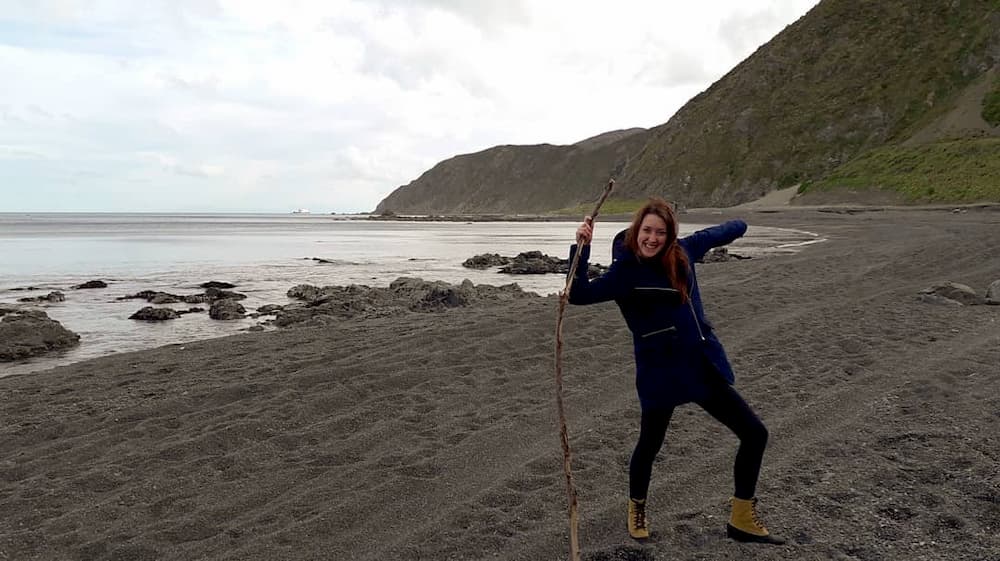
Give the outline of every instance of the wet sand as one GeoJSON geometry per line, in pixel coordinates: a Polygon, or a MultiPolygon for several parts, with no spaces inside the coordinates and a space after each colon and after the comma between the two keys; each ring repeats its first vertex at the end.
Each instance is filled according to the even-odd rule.
{"type": "MultiPolygon", "coordinates": [[[[549,297],[428,314],[419,313],[224,338],[112,356],[0,381],[0,559],[418,560],[472,559],[553,560],[568,558],[566,500],[554,406],[553,345],[556,299],[549,297]]],[[[950,280],[982,290],[1000,275],[1000,211],[972,207],[966,211],[759,209],[690,212],[682,220],[713,223],[737,215],[753,225],[800,228],[829,239],[796,254],[700,266],[699,273],[706,308],[737,372],[737,387],[760,414],[772,433],[758,492],[766,522],[792,542],[780,548],[737,544],[724,538],[736,440],[695,406],[677,412],[654,472],[649,502],[654,538],[640,547],[625,532],[626,465],[639,428],[630,338],[614,304],[569,308],[565,329],[566,398],[581,514],[580,534],[585,560],[688,559],[996,560],[1000,554],[1000,306],[951,307],[922,303],[916,293],[936,282],[950,280]]]]}

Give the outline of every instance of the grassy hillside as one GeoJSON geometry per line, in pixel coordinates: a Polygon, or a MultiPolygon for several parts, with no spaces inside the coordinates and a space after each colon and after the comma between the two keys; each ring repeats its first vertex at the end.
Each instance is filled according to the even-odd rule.
{"type": "Polygon", "coordinates": [[[457,156],[438,164],[407,185],[399,188],[383,200],[376,209],[377,214],[391,211],[400,214],[527,213],[538,213],[579,203],[593,198],[611,177],[620,173],[630,155],[636,153],[645,142],[648,130],[636,128],[606,133],[571,145],[499,146],[478,153],[457,156]]]}
{"type": "MultiPolygon", "coordinates": [[[[602,207],[600,211],[601,215],[617,215],[632,214],[643,205],[647,202],[648,199],[621,199],[609,198],[602,207]]],[[[556,210],[551,213],[558,215],[573,216],[583,217],[590,214],[593,210],[596,203],[596,198],[594,201],[580,204],[556,210]]]]}
{"type": "Polygon", "coordinates": [[[984,97],[982,101],[982,109],[981,116],[986,122],[995,127],[1000,126],[1000,77],[998,77],[994,83],[992,88],[984,97]]]}
{"type": "Polygon", "coordinates": [[[820,178],[868,150],[901,141],[945,111],[964,88],[1000,62],[1000,3],[996,0],[825,0],[703,93],[691,100],[668,123],[652,130],[650,143],[632,160],[621,182],[620,197],[631,198],[646,194],[657,194],[693,205],[730,205],[754,199],[773,189],[820,178]]]}
{"type": "Polygon", "coordinates": [[[822,180],[804,183],[800,191],[807,202],[810,196],[835,191],[890,192],[899,196],[900,202],[922,204],[1000,201],[1000,138],[980,138],[939,142],[915,147],[887,146],[870,151],[840,168],[822,180]]]}

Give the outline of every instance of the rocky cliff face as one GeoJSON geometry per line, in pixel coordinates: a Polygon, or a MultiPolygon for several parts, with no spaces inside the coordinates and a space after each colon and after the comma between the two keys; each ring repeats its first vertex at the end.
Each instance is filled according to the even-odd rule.
{"type": "MultiPolygon", "coordinates": [[[[942,139],[940,134],[927,134],[960,105],[980,107],[993,89],[988,78],[1000,65],[1000,3],[994,0],[888,0],[878,1],[824,0],[701,94],[692,99],[666,123],[648,131],[632,129],[610,133],[570,146],[502,146],[444,161],[382,201],[376,212],[419,213],[540,213],[588,201],[610,174],[618,179],[615,197],[634,199],[656,194],[689,206],[726,206],[757,198],[774,189],[822,179],[841,166],[876,148],[901,144],[911,138],[942,139]]],[[[980,126],[976,135],[990,135],[998,129],[980,126]]]]}

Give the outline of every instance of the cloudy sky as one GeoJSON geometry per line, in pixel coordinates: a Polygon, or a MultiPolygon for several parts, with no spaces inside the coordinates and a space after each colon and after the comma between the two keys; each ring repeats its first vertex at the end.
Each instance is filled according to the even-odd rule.
{"type": "Polygon", "coordinates": [[[610,130],[661,125],[680,107],[814,5],[816,0],[619,0],[615,2],[583,0],[93,0],[0,0],[0,211],[224,211],[284,212],[303,207],[318,213],[368,211],[396,187],[406,184],[443,159],[500,144],[571,143],[610,130]]]}

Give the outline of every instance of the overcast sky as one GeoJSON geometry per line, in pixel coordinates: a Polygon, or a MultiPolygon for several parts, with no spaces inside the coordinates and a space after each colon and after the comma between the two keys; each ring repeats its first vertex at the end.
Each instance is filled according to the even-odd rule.
{"type": "Polygon", "coordinates": [[[283,212],[305,207],[315,213],[371,211],[383,197],[444,159],[501,144],[569,144],[610,130],[661,125],[686,102],[811,8],[816,0],[619,0],[615,2],[580,0],[333,0],[306,2],[291,0],[120,0],[86,1],[0,0],[0,211],[226,211],[283,212]]]}

